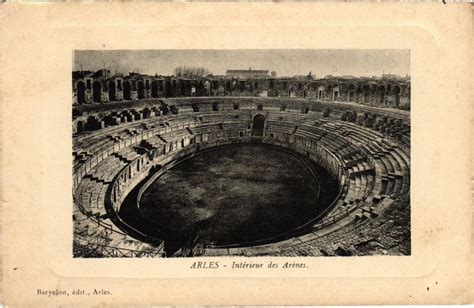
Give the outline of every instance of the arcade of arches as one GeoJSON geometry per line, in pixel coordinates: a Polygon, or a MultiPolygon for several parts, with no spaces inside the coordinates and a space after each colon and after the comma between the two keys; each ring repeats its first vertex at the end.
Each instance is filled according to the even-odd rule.
{"type": "Polygon", "coordinates": [[[82,78],[73,81],[73,104],[102,103],[127,100],[154,98],[188,97],[201,96],[244,96],[305,98],[323,101],[333,101],[350,102],[368,105],[389,107],[410,110],[410,79],[378,79],[368,78],[346,79],[340,78],[316,80],[302,80],[291,78],[271,78],[249,79],[242,80],[233,78],[206,78],[186,79],[171,77],[156,77],[141,75],[134,75],[129,77],[91,78],[82,78]]]}

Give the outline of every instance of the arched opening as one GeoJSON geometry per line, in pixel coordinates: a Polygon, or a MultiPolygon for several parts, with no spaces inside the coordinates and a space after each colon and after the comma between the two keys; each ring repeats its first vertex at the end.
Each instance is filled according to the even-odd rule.
{"type": "Polygon", "coordinates": [[[86,103],[85,96],[85,84],[83,81],[79,81],[76,86],[77,90],[77,100],[78,104],[82,104],[86,103]]]}
{"type": "Polygon", "coordinates": [[[355,99],[355,86],[352,84],[351,83],[348,87],[348,91],[347,100],[350,101],[354,101],[355,99]]]}
{"type": "Polygon", "coordinates": [[[379,86],[377,89],[377,103],[383,105],[384,103],[385,92],[385,88],[383,86],[379,86]]]}
{"type": "Polygon", "coordinates": [[[129,81],[125,81],[123,85],[123,96],[125,100],[131,100],[131,85],[129,81]]]}
{"type": "Polygon", "coordinates": [[[82,121],[78,121],[77,124],[76,130],[78,134],[79,133],[83,131],[84,131],[84,122],[82,121]]]}
{"type": "Polygon", "coordinates": [[[116,101],[116,86],[114,81],[109,81],[108,84],[108,91],[109,101],[116,101]]]}
{"type": "Polygon", "coordinates": [[[151,97],[154,98],[158,98],[159,88],[159,86],[158,81],[155,80],[151,82],[151,97]]]}
{"type": "Polygon", "coordinates": [[[166,81],[165,85],[165,89],[166,97],[171,97],[173,92],[172,85],[171,81],[166,81]]]}
{"type": "Polygon", "coordinates": [[[253,122],[252,132],[252,136],[263,137],[264,128],[265,118],[263,115],[259,114],[254,117],[253,122]]]}
{"type": "Polygon", "coordinates": [[[324,88],[325,87],[321,86],[319,87],[318,88],[318,99],[321,100],[324,98],[324,88]]]}
{"type": "Polygon", "coordinates": [[[336,89],[333,93],[333,100],[337,100],[339,96],[339,91],[337,90],[336,89]]]}
{"type": "Polygon", "coordinates": [[[99,81],[95,81],[93,84],[93,102],[100,103],[101,101],[101,83],[99,81]]]}
{"type": "Polygon", "coordinates": [[[197,87],[196,96],[202,96],[206,94],[206,90],[205,89],[203,80],[200,80],[197,87]]]}
{"type": "Polygon", "coordinates": [[[215,101],[212,105],[212,110],[215,111],[219,111],[219,104],[216,102],[215,101]]]}
{"type": "Polygon", "coordinates": [[[181,96],[186,96],[186,81],[184,80],[180,80],[180,90],[181,96]]]}
{"type": "Polygon", "coordinates": [[[348,99],[348,101],[354,101],[355,95],[355,93],[353,92],[349,92],[348,99]]]}
{"type": "Polygon", "coordinates": [[[400,103],[400,88],[399,86],[395,86],[393,90],[395,98],[395,106],[398,107],[400,103]]]}
{"type": "Polygon", "coordinates": [[[184,148],[185,146],[185,141],[183,138],[181,141],[181,147],[184,148]]]}
{"type": "Polygon", "coordinates": [[[145,97],[145,90],[144,85],[142,81],[140,81],[137,83],[138,99],[144,99],[145,97]]]}
{"type": "Polygon", "coordinates": [[[368,103],[370,98],[370,87],[367,85],[366,84],[363,88],[363,101],[364,103],[368,103]]]}

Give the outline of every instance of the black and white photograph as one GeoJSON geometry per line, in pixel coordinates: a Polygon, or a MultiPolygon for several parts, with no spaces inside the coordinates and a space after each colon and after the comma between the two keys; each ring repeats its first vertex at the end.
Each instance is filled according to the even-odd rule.
{"type": "Polygon", "coordinates": [[[410,147],[411,74],[409,49],[157,49],[153,50],[75,50],[73,54],[71,95],[72,113],[73,244],[72,255],[76,258],[142,258],[215,257],[320,257],[411,256],[410,147]]]}

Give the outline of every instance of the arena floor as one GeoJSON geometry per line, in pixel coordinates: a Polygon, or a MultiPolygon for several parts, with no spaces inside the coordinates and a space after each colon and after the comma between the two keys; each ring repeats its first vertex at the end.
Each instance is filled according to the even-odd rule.
{"type": "MultiPolygon", "coordinates": [[[[187,238],[199,235],[200,239],[219,245],[250,242],[270,237],[294,229],[317,215],[329,204],[338,186],[332,182],[329,194],[322,189],[320,198],[318,199],[320,188],[318,181],[312,176],[309,167],[299,158],[276,147],[259,145],[245,145],[217,149],[199,154],[169,170],[150,185],[142,196],[140,203],[141,214],[150,222],[163,230],[167,230],[168,236],[179,238],[187,238]]],[[[312,170],[317,172],[317,177],[327,186],[327,174],[316,166],[311,166],[312,170]]]]}

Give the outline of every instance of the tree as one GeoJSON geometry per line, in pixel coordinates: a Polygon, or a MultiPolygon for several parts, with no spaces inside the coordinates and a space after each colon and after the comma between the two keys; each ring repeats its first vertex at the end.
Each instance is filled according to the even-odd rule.
{"type": "Polygon", "coordinates": [[[207,68],[203,67],[194,67],[180,66],[175,68],[175,76],[178,77],[194,78],[195,77],[205,77],[210,74],[211,74],[209,70],[207,68]]]}

